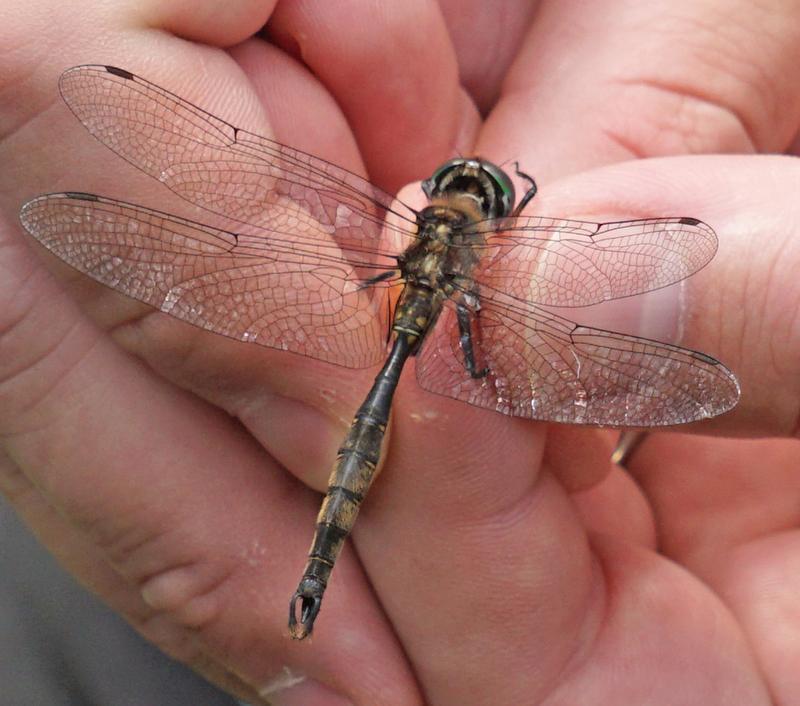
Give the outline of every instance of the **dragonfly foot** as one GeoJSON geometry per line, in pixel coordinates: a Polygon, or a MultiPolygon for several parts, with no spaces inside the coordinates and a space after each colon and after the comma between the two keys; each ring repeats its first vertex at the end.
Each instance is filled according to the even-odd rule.
{"type": "Polygon", "coordinates": [[[321,607],[322,597],[325,587],[320,581],[312,577],[304,577],[290,602],[288,627],[292,638],[301,640],[309,636],[312,632],[314,623],[321,607]],[[298,604],[300,616],[298,621],[298,604]]]}

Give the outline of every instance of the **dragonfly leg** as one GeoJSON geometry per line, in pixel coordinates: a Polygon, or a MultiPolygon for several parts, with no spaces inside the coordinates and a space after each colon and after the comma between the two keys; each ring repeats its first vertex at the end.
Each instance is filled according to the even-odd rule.
{"type": "Polygon", "coordinates": [[[369,489],[377,469],[393,396],[404,364],[410,354],[415,337],[405,333],[398,336],[384,366],[376,378],[370,392],[356,414],[347,436],[339,452],[330,478],[326,496],[319,511],[316,528],[304,573],[290,601],[288,627],[292,637],[300,641],[311,634],[329,578],[342,547],[356,520],[361,504],[369,489]]]}
{"type": "MultiPolygon", "coordinates": [[[[388,321],[394,321],[395,311],[395,307],[391,293],[387,289],[386,298],[387,296],[387,301],[388,321]]],[[[391,339],[392,331],[393,330],[391,326],[388,326],[386,334],[386,342],[387,348],[391,339]]]]}
{"type": "Polygon", "coordinates": [[[456,303],[456,310],[459,327],[460,337],[460,345],[464,355],[465,366],[471,377],[477,379],[484,377],[490,372],[487,366],[477,371],[476,366],[475,353],[473,344],[472,321],[477,317],[464,304],[456,303]]]}
{"type": "Polygon", "coordinates": [[[382,282],[390,280],[399,274],[397,270],[388,270],[375,276],[365,280],[359,284],[358,289],[361,290],[382,282]]]}
{"type": "Polygon", "coordinates": [[[612,462],[623,467],[627,467],[627,464],[632,456],[646,439],[648,435],[647,432],[635,431],[622,431],[619,436],[617,444],[611,456],[612,462]]]}
{"type": "Polygon", "coordinates": [[[516,175],[528,182],[530,186],[511,215],[515,217],[519,215],[525,207],[535,196],[538,190],[535,180],[530,176],[519,169],[519,162],[514,163],[516,175]]]}

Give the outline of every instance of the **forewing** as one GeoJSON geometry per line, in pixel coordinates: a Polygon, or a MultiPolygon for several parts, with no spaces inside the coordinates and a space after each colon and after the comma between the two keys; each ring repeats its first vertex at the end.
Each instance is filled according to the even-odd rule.
{"type": "Polygon", "coordinates": [[[22,206],[21,223],[45,247],[73,267],[112,288],[191,324],[235,339],[302,354],[352,368],[368,367],[380,361],[384,355],[387,320],[387,299],[385,287],[360,288],[360,279],[350,263],[326,250],[328,257],[289,249],[279,252],[261,237],[241,235],[127,203],[80,193],[59,193],[39,197],[22,206]]]}
{"type": "Polygon", "coordinates": [[[701,353],[645,339],[577,325],[538,308],[491,305],[481,309],[476,330],[477,368],[488,367],[488,375],[475,380],[466,372],[454,310],[449,306],[443,311],[436,329],[424,344],[417,361],[417,376],[421,386],[431,391],[509,415],[553,422],[635,427],[649,427],[687,423],[726,412],[736,404],[740,391],[734,375],[717,361],[701,353]]]}
{"type": "Polygon", "coordinates": [[[494,224],[499,230],[488,238],[487,246],[474,275],[484,297],[491,298],[496,291],[521,301],[550,306],[579,307],[650,291],[678,282],[700,269],[713,258],[717,247],[717,236],[709,226],[693,218],[656,218],[603,224],[541,217],[507,218],[494,224]]]}
{"type": "Polygon", "coordinates": [[[292,235],[297,239],[316,239],[321,229],[345,250],[389,255],[408,245],[415,234],[415,212],[357,175],[311,155],[238,128],[151,83],[124,70],[105,66],[85,65],[62,73],[59,85],[63,99],[91,134],[113,151],[191,203],[237,222],[292,235]],[[392,212],[391,236],[383,227],[388,211],[392,212]]]}

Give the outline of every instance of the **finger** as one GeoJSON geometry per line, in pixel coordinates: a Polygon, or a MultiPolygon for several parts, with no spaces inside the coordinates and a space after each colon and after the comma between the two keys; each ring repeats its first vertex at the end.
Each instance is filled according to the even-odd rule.
{"type": "Polygon", "coordinates": [[[590,533],[617,538],[629,544],[655,550],[659,544],[650,506],[647,498],[639,487],[623,469],[617,467],[612,469],[608,476],[594,486],[573,494],[572,498],[584,524],[590,533]]]}
{"type": "MultiPolygon", "coordinates": [[[[795,284],[794,272],[800,256],[796,247],[797,200],[792,196],[800,179],[797,160],[783,157],[718,157],[710,158],[677,158],[624,164],[590,172],[562,182],[542,192],[536,211],[543,214],[583,214],[588,204],[597,203],[587,214],[590,219],[597,210],[620,209],[642,217],[668,214],[690,214],[714,226],[720,245],[715,258],[700,272],[684,282],[683,289],[673,287],[673,320],[677,325],[668,340],[704,352],[722,361],[738,376],[742,389],[741,401],[734,412],[698,426],[741,434],[783,436],[796,434],[798,407],[797,371],[791,367],[798,354],[797,329],[792,323],[795,284]]],[[[630,298],[631,306],[647,306],[647,295],[630,298]]],[[[575,312],[575,318],[582,323],[592,323],[575,312]]],[[[643,330],[625,330],[641,335],[643,330]]]]}
{"type": "Polygon", "coordinates": [[[786,153],[796,156],[800,156],[800,131],[795,136],[795,137],[792,143],[786,153]]]}
{"type": "Polygon", "coordinates": [[[308,65],[337,99],[357,138],[373,181],[392,192],[408,182],[427,176],[438,164],[461,149],[471,150],[477,125],[477,113],[459,84],[455,55],[437,4],[431,0],[384,4],[367,3],[350,0],[346,3],[307,2],[279,4],[269,26],[270,35],[283,48],[308,65]]]}
{"type": "MultiPolygon", "coordinates": [[[[154,78],[168,74],[181,77],[183,87],[200,84],[226,63],[223,53],[183,42],[187,39],[217,47],[231,47],[253,37],[270,18],[269,31],[285,50],[314,71],[339,101],[360,142],[374,179],[390,191],[426,172],[458,149],[471,147],[477,123],[477,112],[459,85],[456,62],[438,7],[432,0],[419,0],[385,8],[357,0],[334,7],[324,3],[257,3],[250,0],[237,0],[220,13],[218,4],[207,2],[192,3],[183,1],[117,4],[112,12],[60,13],[45,0],[40,0],[23,13],[10,13],[4,26],[6,38],[15,45],[17,37],[37,34],[39,56],[10,55],[5,80],[29,78],[31,64],[36,65],[39,84],[46,77],[54,78],[69,65],[89,62],[119,65],[122,54],[119,45],[135,47],[143,36],[140,30],[155,30],[148,37],[147,48],[125,66],[154,78]],[[110,54],[104,38],[110,32],[126,37],[110,54]],[[65,44],[64,36],[81,38],[65,44]],[[411,149],[397,150],[398,143],[411,149]]],[[[220,83],[215,86],[233,97],[237,85],[220,83]]],[[[324,124],[325,113],[313,111],[304,116],[324,124]]]]}
{"type": "Polygon", "coordinates": [[[725,606],[700,582],[686,572],[653,553],[604,535],[593,537],[593,549],[604,580],[602,625],[594,636],[587,653],[578,656],[553,691],[552,701],[567,703],[625,703],[631,701],[669,704],[680,703],[724,704],[738,701],[766,706],[772,702],[746,640],[725,606]]]}
{"type": "MultiPolygon", "coordinates": [[[[152,620],[153,613],[138,593],[132,591],[130,586],[109,564],[107,560],[88,537],[68,521],[45,500],[24,474],[0,453],[0,491],[11,500],[14,510],[35,533],[40,543],[49,548],[61,566],[65,568],[87,588],[103,598],[108,605],[121,614],[127,616],[132,623],[141,625],[152,620]]],[[[252,704],[264,704],[256,690],[223,666],[205,657],[198,644],[168,645],[167,637],[163,631],[157,638],[162,647],[203,673],[209,680],[222,687],[228,692],[252,704]]],[[[53,592],[53,586],[27,586],[26,581],[42,577],[37,573],[32,576],[13,577],[22,590],[53,592]]],[[[70,605],[64,605],[60,595],[54,598],[62,608],[63,623],[73,618],[73,625],[81,625],[83,635],[88,627],[78,622],[81,617],[70,615],[70,605]]],[[[6,543],[19,539],[18,533],[3,538],[6,543]]],[[[43,624],[53,625],[53,615],[42,618],[43,624]]],[[[81,640],[80,635],[76,635],[71,645],[78,646],[81,640]]],[[[35,556],[30,563],[31,567],[38,562],[35,556]]]]}
{"type": "MultiPolygon", "coordinates": [[[[3,113],[16,112],[21,122],[41,107],[55,102],[51,84],[44,84],[47,77],[54,79],[67,68],[80,63],[139,64],[139,68],[161,69],[169,67],[188,84],[204,82],[214,67],[225,61],[223,53],[210,47],[227,47],[242,42],[262,28],[272,10],[271,3],[236,0],[227,4],[224,12],[212,1],[188,2],[181,0],[118,3],[72,7],[46,0],[33,0],[22,9],[7,5],[0,10],[0,37],[5,47],[15,49],[4,54],[0,87],[11,92],[24,84],[31,90],[38,90],[39,105],[29,100],[3,103],[3,113]],[[201,41],[212,46],[202,46],[185,40],[201,41]],[[36,42],[24,41],[35,36],[36,42]]],[[[225,89],[221,84],[213,90],[225,89]]]]}
{"type": "Polygon", "coordinates": [[[569,492],[579,492],[595,485],[606,477],[611,472],[609,436],[601,430],[567,425],[555,425],[548,431],[545,452],[543,460],[569,492]]]}
{"type": "Polygon", "coordinates": [[[792,699],[794,692],[798,646],[793,637],[800,628],[795,607],[799,586],[796,562],[800,520],[796,501],[800,487],[797,460],[800,443],[796,440],[727,440],[668,435],[649,439],[632,459],[631,470],[652,504],[657,523],[661,550],[670,558],[688,568],[723,598],[746,632],[774,698],[792,699]]]}
{"type": "Polygon", "coordinates": [[[514,159],[522,152],[534,160],[536,175],[545,180],[605,163],[640,157],[685,153],[722,152],[784,152],[800,127],[800,99],[792,73],[800,58],[800,24],[795,21],[796,13],[778,0],[757,6],[746,2],[663,2],[641,5],[608,0],[588,6],[580,2],[542,2],[535,22],[505,82],[501,101],[488,119],[480,145],[492,145],[498,158],[514,159]]]}
{"type": "Polygon", "coordinates": [[[316,650],[304,650],[288,641],[285,624],[287,596],[299,570],[317,505],[315,496],[295,482],[227,416],[155,377],[89,326],[22,248],[5,247],[4,271],[11,273],[2,280],[2,349],[0,375],[0,435],[5,450],[31,487],[10,494],[36,529],[85,581],[93,583],[148,639],[212,677],[229,672],[259,694],[269,689],[286,667],[358,702],[373,703],[390,691],[397,703],[417,703],[415,687],[402,654],[351,554],[344,556],[338,572],[339,588],[328,597],[327,638],[317,640],[316,650]],[[342,637],[356,621],[362,627],[357,636],[342,637]],[[75,540],[92,551],[74,556],[75,540]],[[61,518],[76,530],[61,536],[61,518]]]}
{"type": "Polygon", "coordinates": [[[24,94],[25,100],[5,101],[0,110],[0,126],[4,137],[14,136],[2,144],[4,160],[12,169],[4,171],[2,205],[12,214],[22,193],[56,189],[58,178],[74,187],[78,174],[85,189],[114,187],[121,194],[134,195],[158,194],[163,204],[170,194],[129,169],[107,149],[88,137],[58,96],[58,78],[65,69],[80,63],[106,63],[132,70],[238,125],[279,139],[303,137],[301,146],[321,152],[331,149],[332,135],[338,138],[332,155],[341,165],[363,173],[363,164],[340,110],[325,89],[300,64],[262,41],[253,41],[262,51],[242,51],[248,59],[247,69],[276,75],[275,81],[262,86],[261,94],[254,91],[245,72],[222,50],[192,44],[157,29],[145,33],[120,9],[117,15],[67,15],[56,32],[47,2],[39,2],[4,29],[13,37],[29,36],[39,21],[54,29],[50,35],[46,30],[28,50],[4,58],[0,89],[8,94],[24,94]],[[76,137],[54,142],[47,138],[53,130],[76,137]],[[114,36],[120,49],[109,53],[105,36],[114,36]],[[81,36],[81,42],[63,43],[63,35],[81,36]],[[80,31],[86,25],[96,29],[90,33],[80,31]],[[275,127],[268,120],[277,116],[275,127]]]}
{"type": "Polygon", "coordinates": [[[503,81],[529,29],[530,24],[537,12],[538,4],[527,0],[509,0],[499,6],[476,0],[438,0],[457,58],[461,83],[483,113],[487,113],[495,103],[500,93],[503,81]]]}
{"type": "Polygon", "coordinates": [[[551,425],[547,430],[543,467],[554,475],[570,496],[588,532],[614,536],[627,542],[649,548],[656,547],[655,533],[651,511],[641,490],[622,469],[611,462],[614,433],[605,430],[569,425],[551,425]]]}
{"type": "Polygon", "coordinates": [[[209,0],[194,2],[190,0],[171,0],[167,2],[150,1],[146,2],[132,2],[120,7],[120,14],[128,14],[128,24],[137,23],[144,27],[163,29],[177,37],[219,47],[230,47],[246,40],[261,30],[274,10],[278,0],[263,2],[259,0],[239,0],[227,5],[222,12],[219,4],[209,0]]]}

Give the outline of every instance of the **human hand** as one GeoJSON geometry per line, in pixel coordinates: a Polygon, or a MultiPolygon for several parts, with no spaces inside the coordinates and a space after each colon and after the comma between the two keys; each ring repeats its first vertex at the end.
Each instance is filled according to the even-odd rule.
{"type": "MultiPolygon", "coordinates": [[[[633,496],[622,538],[589,543],[565,491],[589,484],[607,473],[605,441],[593,431],[564,443],[564,430],[510,420],[425,394],[409,380],[397,400],[391,450],[353,539],[359,553],[347,552],[337,570],[311,650],[285,640],[285,603],[302,565],[318,497],[294,484],[275,460],[320,490],[344,428],[371,378],[283,355],[222,341],[143,310],[77,279],[71,283],[92,317],[153,368],[239,418],[270,456],[225,416],[134,363],[97,334],[44,280],[22,249],[9,249],[8,319],[35,323],[11,328],[9,361],[4,446],[9,456],[7,484],[21,512],[68,565],[157,643],[249,698],[288,665],[363,703],[418,703],[420,687],[430,703],[517,703],[550,692],[566,660],[581,665],[560,681],[561,694],[587,688],[600,703],[637,681],[608,682],[605,676],[647,630],[653,647],[679,653],[708,622],[658,624],[658,610],[693,603],[719,627],[712,646],[726,645],[725,665],[699,649],[691,673],[707,678],[711,669],[739,693],[759,693],[750,655],[741,647],[739,628],[718,604],[648,551],[653,535],[644,501],[617,479],[595,487],[616,514],[620,502],[633,496]],[[596,630],[602,594],[618,600],[612,618],[634,615],[636,624],[621,631],[612,619],[596,630]],[[637,609],[641,585],[664,576],[655,605],[637,609]],[[547,462],[538,476],[535,463],[547,441],[547,462]],[[37,376],[16,374],[40,358],[37,376]],[[437,422],[416,424],[421,408],[437,422]],[[155,610],[139,597],[143,585],[155,610]],[[42,355],[63,337],[54,354],[42,355]]],[[[410,48],[408,24],[385,16],[386,34],[376,31],[377,18],[343,27],[344,9],[320,22],[320,7],[296,17],[287,9],[273,19],[272,36],[307,40],[306,58],[344,108],[373,173],[390,187],[442,161],[455,143],[468,153],[476,123],[454,81],[454,66],[435,18],[403,5],[428,33],[410,48]],[[352,81],[355,70],[381,59],[404,78],[352,81]],[[442,120],[425,112],[425,142],[419,140],[418,106],[430,103],[442,120]],[[364,64],[365,41],[380,36],[372,46],[371,63],[364,64]],[[323,37],[345,37],[346,45],[317,43],[323,37]],[[393,50],[416,61],[399,61],[393,50]],[[410,85],[419,101],[407,100],[410,85]]],[[[102,60],[131,68],[237,123],[263,133],[269,123],[278,139],[358,170],[358,156],[332,100],[294,62],[254,41],[230,52],[262,97],[269,121],[228,55],[141,31],[128,33],[132,62],[78,41],[73,58],[48,65],[49,81],[30,81],[32,100],[55,101],[55,77],[66,65],[102,60]],[[201,63],[208,78],[184,90],[178,81],[201,63]],[[210,84],[238,102],[227,111],[205,92],[210,84]],[[282,113],[281,94],[294,113],[282,113]],[[309,134],[308,124],[331,130],[309,134]]],[[[664,215],[680,211],[751,237],[776,191],[785,167],[703,162],[623,166],[612,172],[590,174],[542,196],[536,212],[571,215],[664,215]],[[747,195],[752,207],[708,208],[725,192],[763,181],[771,171],[770,188],[747,195]]],[[[21,201],[45,189],[76,188],[108,193],[108,169],[124,174],[114,195],[163,208],[164,195],[88,140],[63,106],[57,105],[4,144],[9,163],[20,166],[3,187],[3,211],[11,221],[21,201]],[[30,150],[55,128],[73,136],[56,164],[42,152],[30,150]],[[80,167],[68,174],[69,158],[80,167]]],[[[713,286],[717,260],[690,299],[691,309],[713,314],[687,333],[694,346],[723,358],[749,384],[739,317],[725,319],[725,335],[714,336],[726,305],[713,286]]],[[[159,19],[180,35],[223,44],[248,36],[261,22],[244,8],[237,28],[203,22],[202,12],[159,19]]],[[[639,672],[645,684],[674,688],[663,651],[654,650],[639,672]]],[[[589,527],[616,530],[586,494],[579,501],[589,527]]],[[[738,416],[745,431],[768,405],[756,395],[738,416]]],[[[530,161],[528,147],[507,156],[481,132],[480,153],[530,161]]],[[[531,130],[523,113],[493,128],[502,135],[531,130]]],[[[692,682],[684,670],[680,683],[689,691],[692,682]]]]}
{"type": "MultiPolygon", "coordinates": [[[[658,551],[683,566],[712,589],[738,621],[773,699],[792,704],[796,698],[797,622],[785,617],[795,613],[797,516],[796,430],[797,390],[786,364],[798,347],[791,320],[794,304],[791,270],[797,258],[787,214],[796,213],[797,161],[735,159],[645,164],[641,172],[630,164],[548,187],[548,180],[620,159],[688,153],[799,153],[800,99],[794,71],[798,58],[798,19],[793,4],[650,3],[646,5],[610,1],[587,4],[572,2],[506,5],[501,19],[486,4],[443,3],[462,65],[462,82],[487,103],[501,95],[479,136],[478,151],[494,155],[521,146],[544,189],[531,207],[536,213],[586,215],[691,213],[713,224],[721,238],[720,252],[707,270],[688,282],[691,297],[669,315],[650,311],[644,296],[625,314],[640,333],[669,341],[682,332],[684,342],[722,358],[741,378],[744,394],[738,410],[714,422],[732,435],[774,437],[770,440],[746,441],[672,434],[651,436],[630,461],[631,476],[616,468],[589,490],[572,495],[589,529],[658,551]],[[488,44],[503,36],[498,54],[473,49],[476,36],[488,44]],[[483,11],[480,34],[459,19],[483,11]],[[593,191],[599,201],[597,212],[583,210],[593,191]],[[524,29],[531,12],[537,13],[530,29],[524,29]],[[704,336],[718,330],[716,344],[704,336]]],[[[644,650],[636,660],[650,703],[715,703],[723,700],[725,678],[710,669],[706,693],[693,678],[670,679],[670,659],[653,666],[644,650]]],[[[553,428],[546,449],[567,488],[591,483],[591,466],[577,452],[596,432],[571,428],[553,428]]],[[[636,680],[626,674],[603,691],[586,679],[586,691],[572,690],[572,703],[634,702],[636,680]]],[[[702,673],[708,656],[722,649],[712,639],[699,639],[682,656],[693,664],[683,675],[702,673]]],[[[683,603],[670,580],[658,586],[673,607],[683,603]]],[[[736,702],[757,703],[756,697],[739,693],[736,702]]],[[[624,551],[614,563],[624,567],[624,551]]]]}

